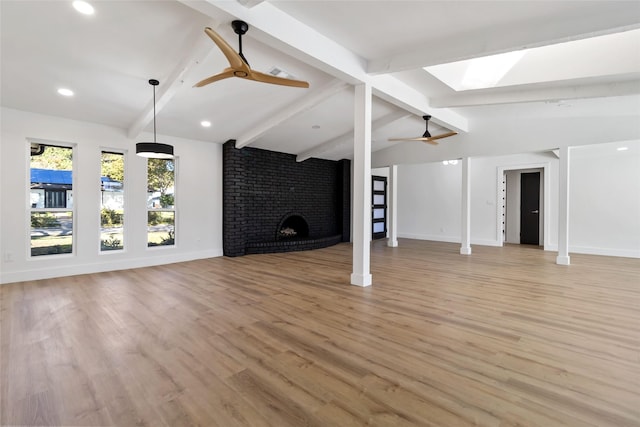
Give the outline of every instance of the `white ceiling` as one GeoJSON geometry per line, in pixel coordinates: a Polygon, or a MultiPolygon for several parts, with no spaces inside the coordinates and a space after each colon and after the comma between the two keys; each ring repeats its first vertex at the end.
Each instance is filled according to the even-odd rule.
{"type": "MultiPolygon", "coordinates": [[[[582,120],[600,128],[615,127],[597,143],[640,138],[640,125],[635,129],[624,120],[640,120],[640,36],[613,45],[539,57],[534,61],[520,64],[520,73],[544,76],[546,81],[522,84],[505,75],[506,87],[456,92],[421,67],[527,48],[552,45],[610,34],[639,34],[640,22],[640,1],[262,1],[258,0],[216,1],[94,1],[95,14],[87,17],[76,12],[69,1],[0,1],[1,26],[1,104],[5,107],[109,125],[124,129],[134,141],[143,130],[152,130],[152,89],[147,82],[151,77],[160,80],[157,95],[157,133],[219,144],[234,138],[239,144],[300,155],[332,159],[351,158],[354,102],[353,83],[368,82],[374,88],[372,150],[403,151],[403,145],[387,142],[390,137],[420,136],[424,131],[423,113],[434,115],[430,128],[433,135],[452,128],[461,134],[443,141],[438,147],[421,146],[427,157],[478,155],[510,151],[512,141],[500,140],[501,130],[519,123],[522,134],[536,131],[532,123],[543,126],[542,120],[582,120]],[[224,57],[202,30],[211,25],[235,48],[238,39],[229,26],[232,19],[244,19],[251,26],[243,41],[243,51],[253,69],[266,72],[274,65],[311,84],[309,89],[268,85],[240,79],[228,79],[197,89],[192,85],[228,66],[224,57]],[[60,86],[74,90],[76,96],[66,99],[55,92],[60,86]],[[199,121],[210,120],[212,127],[202,128],[199,121]],[[563,71],[550,79],[550,68],[563,71]]],[[[588,140],[567,124],[565,138],[580,144],[588,140]]],[[[560,144],[548,138],[539,142],[541,151],[560,144]]]]}

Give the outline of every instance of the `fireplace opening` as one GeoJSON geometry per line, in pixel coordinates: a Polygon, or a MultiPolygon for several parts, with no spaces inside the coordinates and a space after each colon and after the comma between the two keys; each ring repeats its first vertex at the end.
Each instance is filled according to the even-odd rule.
{"type": "Polygon", "coordinates": [[[307,222],[301,215],[289,215],[281,221],[276,233],[276,240],[291,240],[309,238],[309,227],[307,222]]]}

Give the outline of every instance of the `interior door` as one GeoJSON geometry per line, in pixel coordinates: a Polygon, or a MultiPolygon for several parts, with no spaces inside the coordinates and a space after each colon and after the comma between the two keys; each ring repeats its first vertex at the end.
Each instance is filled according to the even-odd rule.
{"type": "Polygon", "coordinates": [[[385,238],[387,233],[386,223],[387,209],[387,197],[386,193],[387,183],[387,178],[380,176],[372,176],[372,239],[376,239],[385,238]]]}
{"type": "Polygon", "coordinates": [[[521,217],[520,232],[520,243],[524,244],[539,245],[540,204],[540,172],[521,173],[521,206],[520,213],[521,217]]]}

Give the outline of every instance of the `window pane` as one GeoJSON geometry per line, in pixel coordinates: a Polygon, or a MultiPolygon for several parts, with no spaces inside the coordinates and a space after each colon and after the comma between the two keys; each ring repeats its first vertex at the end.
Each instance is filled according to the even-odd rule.
{"type": "Polygon", "coordinates": [[[73,190],[72,183],[73,149],[69,147],[64,147],[38,143],[31,143],[30,170],[30,211],[31,230],[30,237],[31,255],[36,256],[65,253],[71,253],[73,240],[73,190]]]}
{"type": "Polygon", "coordinates": [[[384,205],[385,201],[385,196],[383,195],[374,195],[373,198],[373,203],[376,205],[384,205]]]}
{"type": "Polygon", "coordinates": [[[373,224],[373,232],[377,233],[380,232],[384,232],[384,226],[385,226],[384,222],[378,222],[373,224]]]}
{"type": "Polygon", "coordinates": [[[380,219],[384,218],[384,213],[385,209],[381,208],[379,209],[374,209],[373,212],[373,218],[376,219],[380,219]]]}
{"type": "Polygon", "coordinates": [[[174,225],[175,221],[175,212],[171,211],[148,211],[148,247],[157,246],[175,245],[175,229],[174,225]]]}
{"type": "Polygon", "coordinates": [[[72,253],[72,247],[73,227],[72,214],[71,210],[63,212],[31,212],[31,256],[37,256],[55,254],[72,253]]]}
{"type": "Polygon", "coordinates": [[[148,178],[148,209],[155,209],[160,208],[167,209],[173,209],[174,205],[174,163],[173,159],[148,159],[148,169],[147,174],[148,178]]]}
{"type": "Polygon", "coordinates": [[[124,246],[124,236],[123,232],[124,220],[124,155],[121,153],[102,152],[101,161],[101,251],[123,250],[124,246]]]}
{"type": "Polygon", "coordinates": [[[148,247],[175,245],[175,202],[174,198],[175,178],[175,164],[173,159],[148,159],[147,181],[148,193],[147,199],[148,219],[148,247]]]}
{"type": "Polygon", "coordinates": [[[385,189],[385,182],[380,180],[374,180],[373,183],[373,190],[376,191],[384,191],[385,189]]]}

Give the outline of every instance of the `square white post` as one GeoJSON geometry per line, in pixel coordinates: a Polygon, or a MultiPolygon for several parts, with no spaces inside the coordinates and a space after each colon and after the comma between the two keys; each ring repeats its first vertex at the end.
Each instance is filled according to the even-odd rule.
{"type": "Polygon", "coordinates": [[[470,244],[470,196],[471,192],[470,185],[470,170],[471,162],[470,158],[467,157],[462,159],[462,192],[461,215],[461,241],[460,254],[466,255],[470,255],[472,252],[470,244]]]}
{"type": "Polygon", "coordinates": [[[389,247],[398,247],[397,234],[397,165],[393,165],[389,167],[389,186],[388,209],[388,224],[389,228],[388,233],[389,235],[387,243],[389,247]]]}
{"type": "Polygon", "coordinates": [[[569,208],[570,184],[569,180],[570,166],[570,147],[562,147],[559,151],[559,206],[558,219],[558,254],[555,262],[560,265],[570,265],[569,246],[569,208]]]}
{"type": "Polygon", "coordinates": [[[351,284],[359,286],[370,286],[372,282],[372,277],[370,273],[371,210],[371,125],[372,91],[370,84],[360,84],[355,86],[354,131],[354,155],[353,166],[354,170],[353,201],[353,271],[351,275],[351,284]]]}

